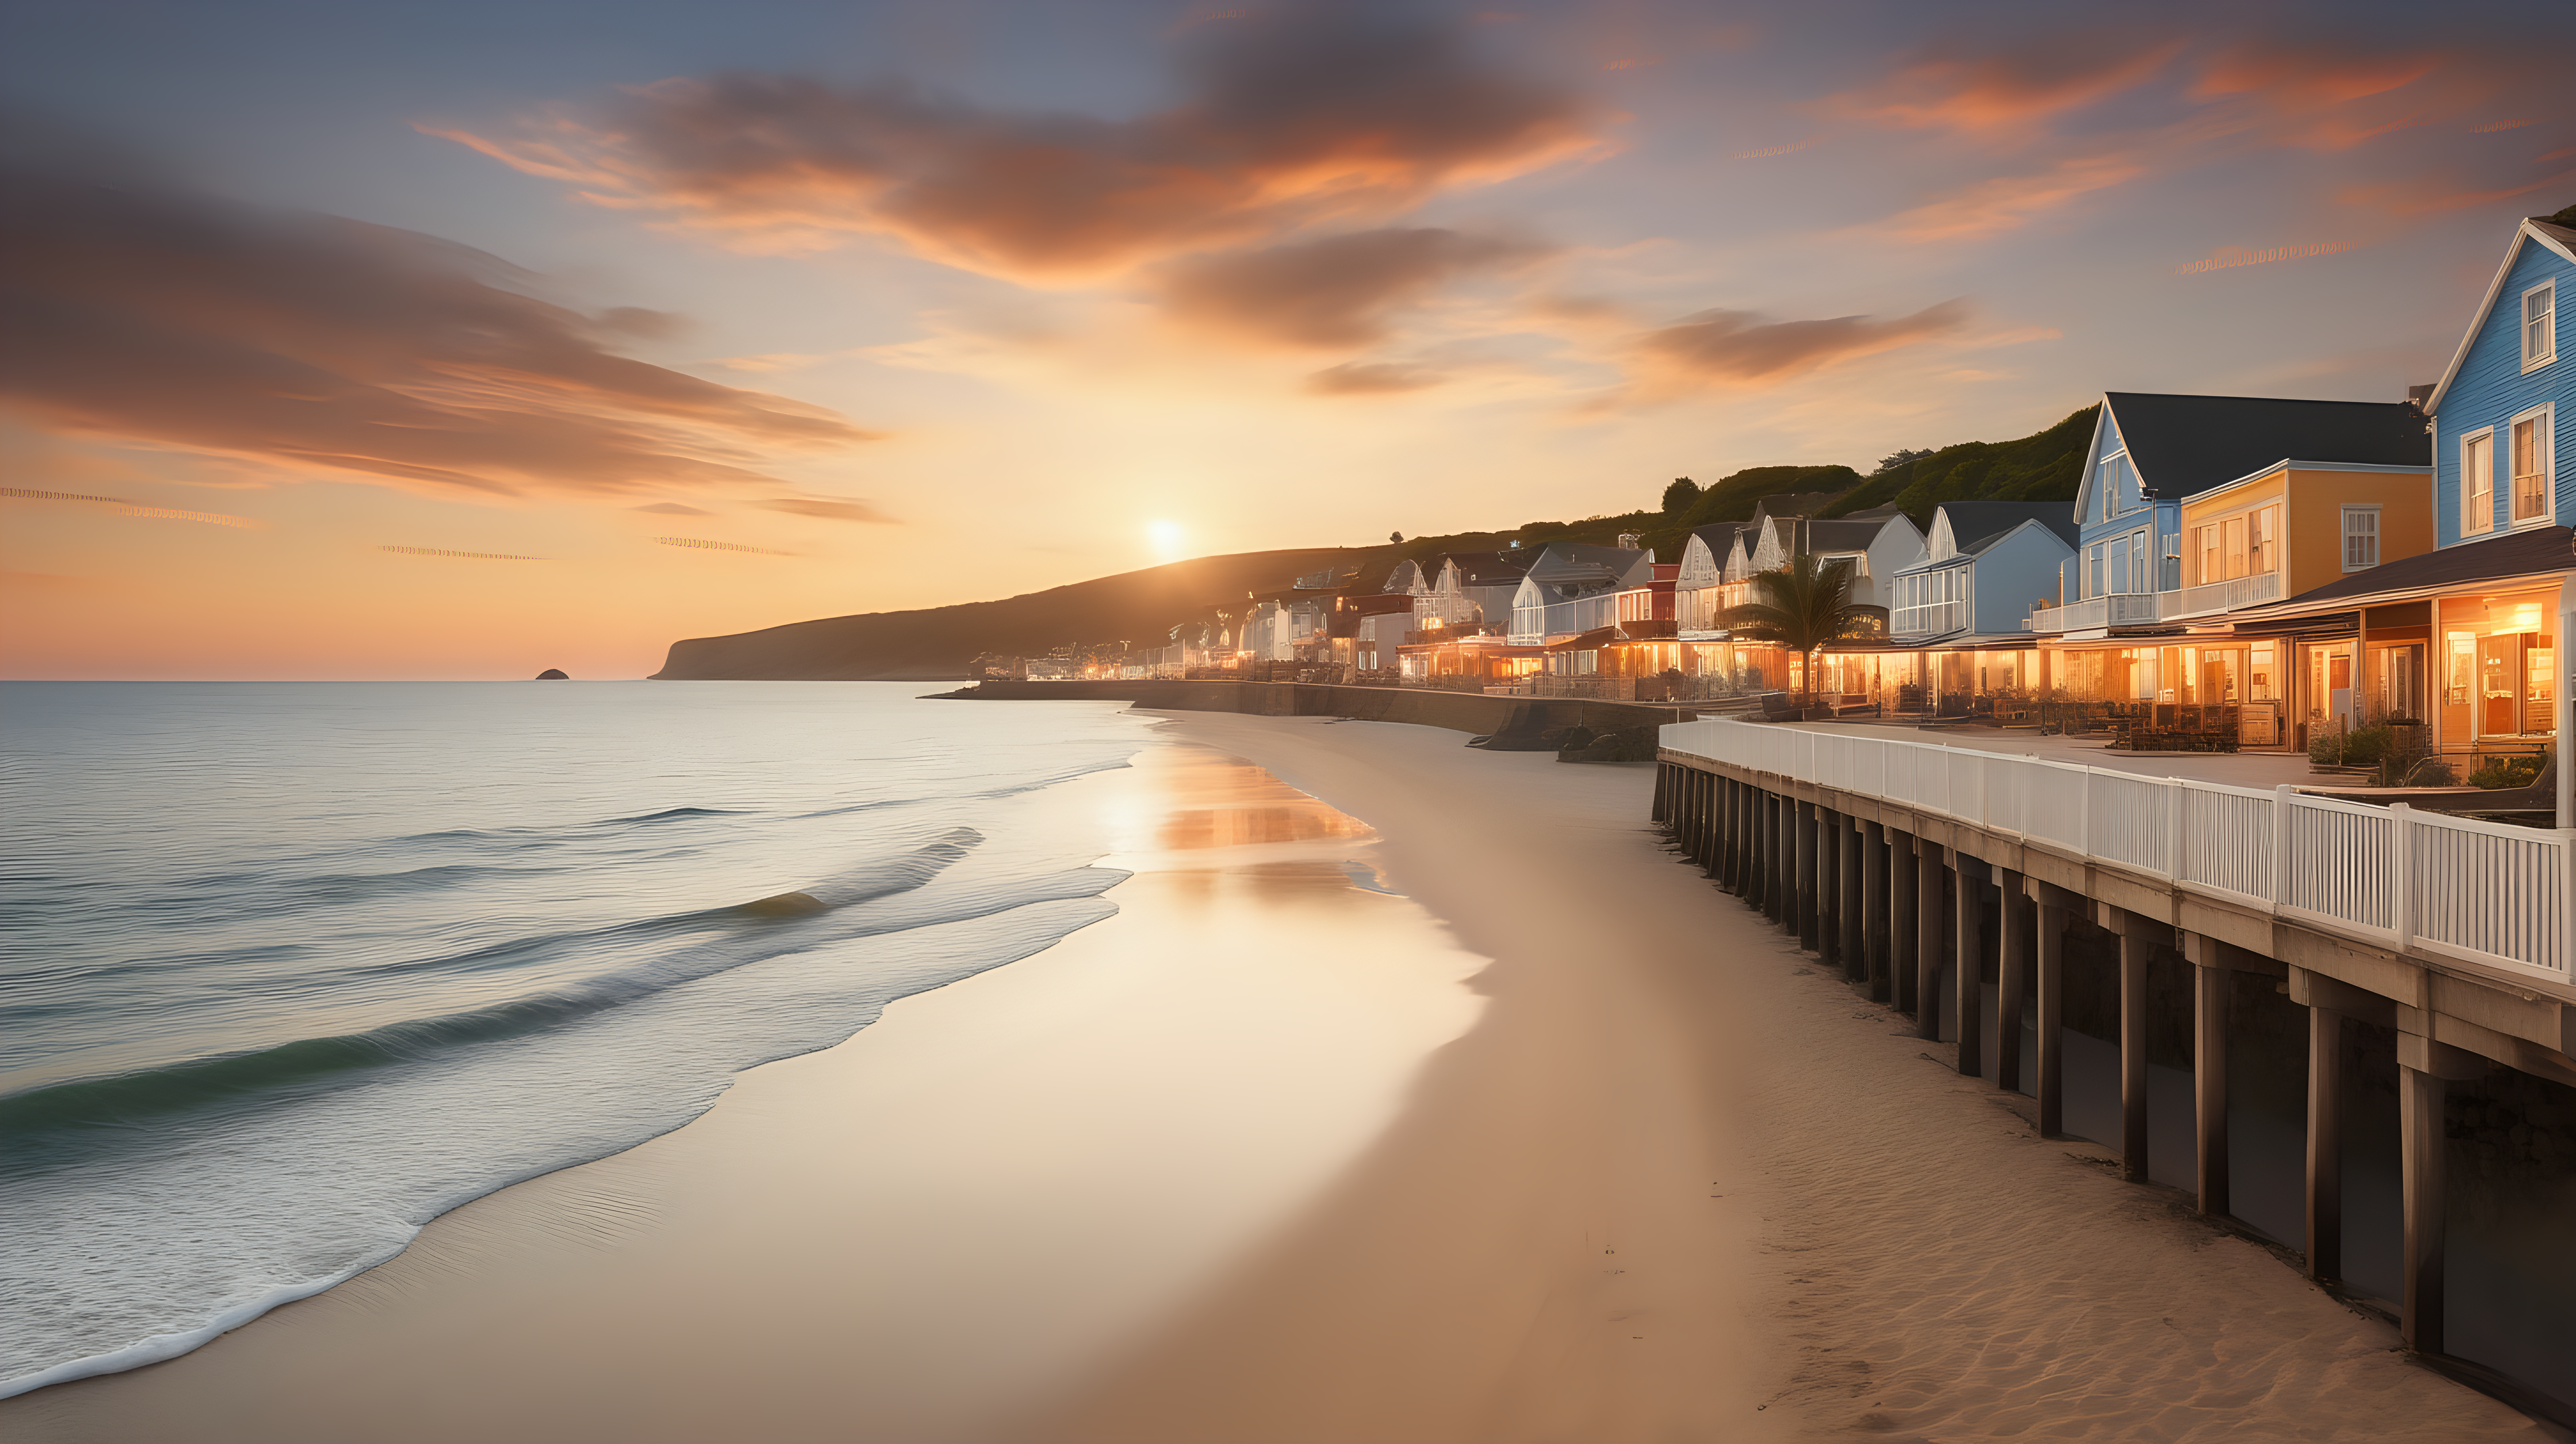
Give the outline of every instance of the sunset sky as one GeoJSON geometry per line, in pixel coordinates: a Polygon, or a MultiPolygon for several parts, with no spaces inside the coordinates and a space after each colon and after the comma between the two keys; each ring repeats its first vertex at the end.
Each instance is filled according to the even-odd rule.
{"type": "Polygon", "coordinates": [[[1014,594],[1190,555],[1492,527],[1650,506],[1669,478],[2021,436],[2114,389],[2394,400],[2445,365],[2519,218],[2576,203],[2576,5],[1681,5],[665,4],[116,2],[2,6],[6,267],[0,275],[0,673],[15,677],[639,677],[676,637],[1014,594]]]}

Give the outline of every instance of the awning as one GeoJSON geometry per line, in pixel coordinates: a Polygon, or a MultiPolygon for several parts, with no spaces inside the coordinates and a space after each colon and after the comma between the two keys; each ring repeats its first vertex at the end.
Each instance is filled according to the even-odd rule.
{"type": "Polygon", "coordinates": [[[1549,653],[1592,650],[1618,639],[1620,630],[1614,626],[1593,629],[1562,641],[1546,645],[1542,650],[1549,653]]]}

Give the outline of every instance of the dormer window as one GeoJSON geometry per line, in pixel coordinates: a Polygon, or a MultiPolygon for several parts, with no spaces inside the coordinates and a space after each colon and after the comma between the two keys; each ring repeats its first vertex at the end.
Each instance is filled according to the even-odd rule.
{"type": "Polygon", "coordinates": [[[2555,284],[2553,280],[2527,290],[2522,294],[2522,370],[2528,372],[2555,360],[2555,284]]]}

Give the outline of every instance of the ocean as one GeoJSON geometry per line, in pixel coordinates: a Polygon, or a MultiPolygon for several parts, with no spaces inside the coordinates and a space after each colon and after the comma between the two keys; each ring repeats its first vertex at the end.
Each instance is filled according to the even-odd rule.
{"type": "Polygon", "coordinates": [[[435,1215],[512,1183],[621,1150],[684,1124],[713,1104],[739,1069],[840,1043],[890,1002],[1032,954],[1113,910],[1104,839],[1011,824],[1015,798],[1131,759],[1150,725],[1105,702],[982,704],[919,700],[922,684],[642,683],[0,683],[0,1396],[169,1357],[391,1257],[435,1215]]]}

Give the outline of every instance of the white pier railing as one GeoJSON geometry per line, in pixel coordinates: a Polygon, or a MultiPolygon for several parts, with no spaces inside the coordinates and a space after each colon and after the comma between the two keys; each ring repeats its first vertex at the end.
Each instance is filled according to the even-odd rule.
{"type": "Polygon", "coordinates": [[[2524,976],[2571,982],[2570,896],[2576,896],[2576,832],[2532,829],[2440,814],[2323,799],[2284,786],[2268,791],[2093,768],[2031,757],[1852,734],[1714,720],[1665,725],[1660,732],[1665,750],[1903,804],[2164,879],[2177,885],[2397,949],[2415,949],[2524,976]]]}

